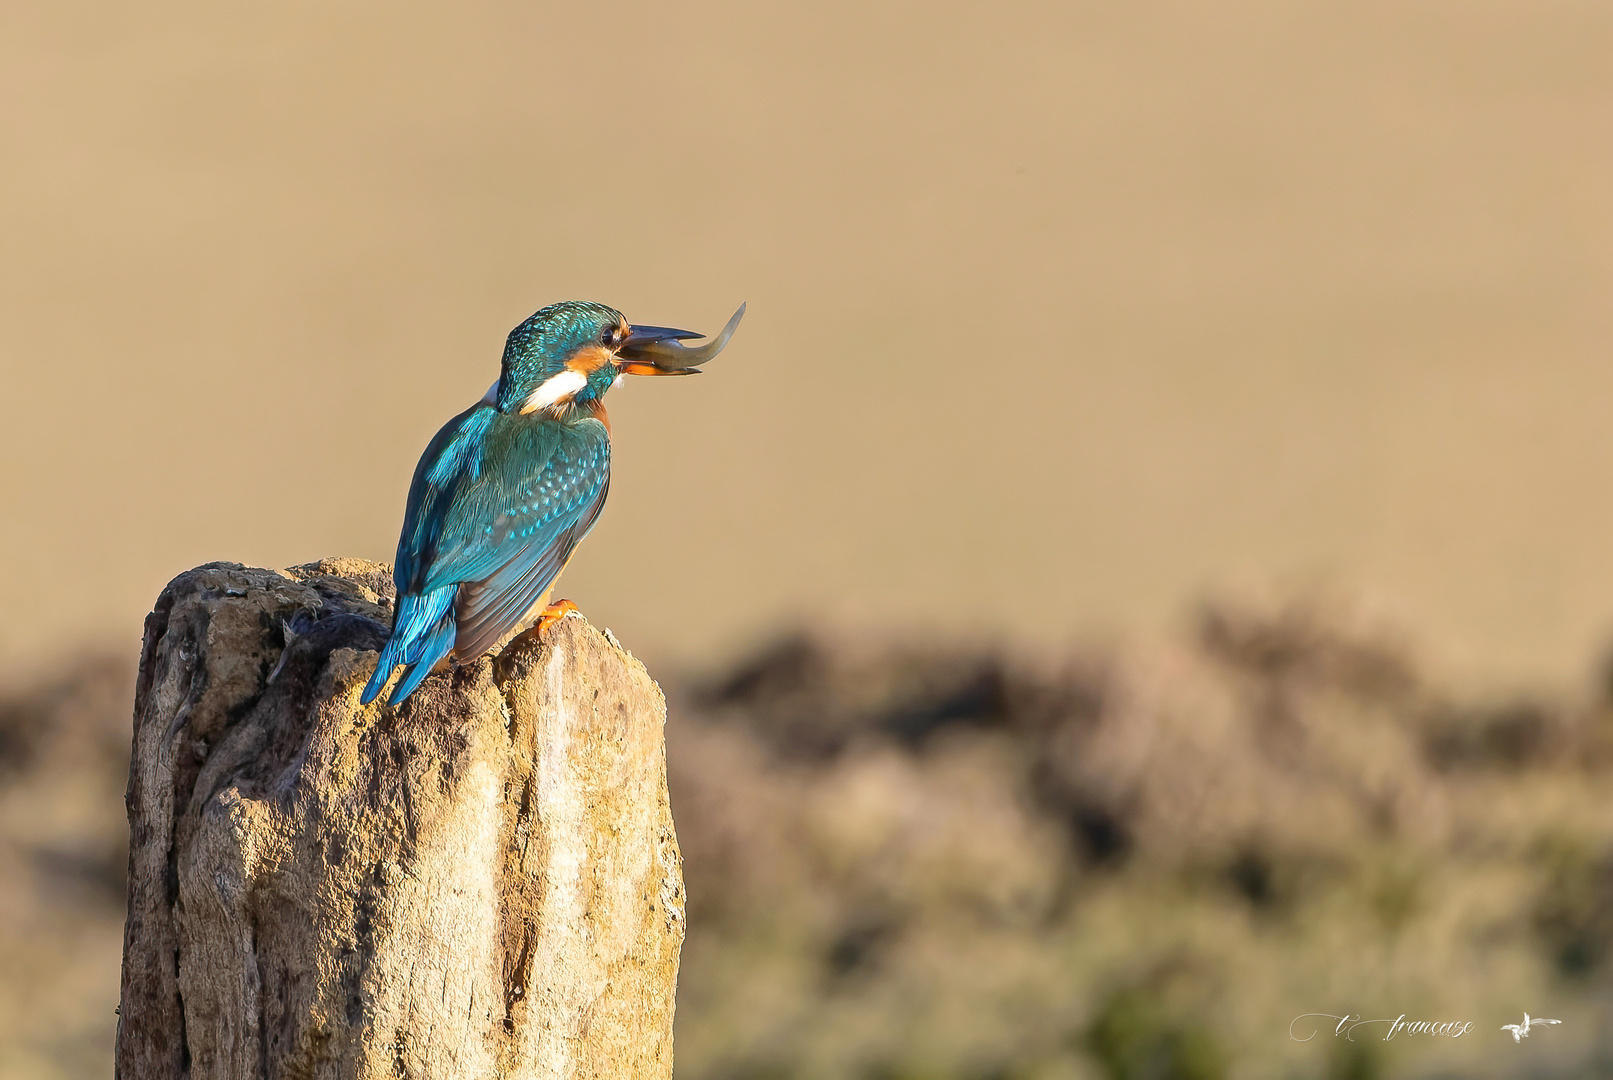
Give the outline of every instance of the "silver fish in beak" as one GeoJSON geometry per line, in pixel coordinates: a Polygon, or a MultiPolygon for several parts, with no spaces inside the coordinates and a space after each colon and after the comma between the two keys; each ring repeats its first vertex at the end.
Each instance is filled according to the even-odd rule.
{"type": "Polygon", "coordinates": [[[746,305],[742,303],[719,334],[704,345],[696,347],[684,345],[682,341],[705,336],[697,332],[658,326],[632,326],[629,335],[617,351],[615,362],[621,373],[640,375],[678,375],[695,373],[699,366],[715,358],[727,344],[745,313],[746,305]]]}

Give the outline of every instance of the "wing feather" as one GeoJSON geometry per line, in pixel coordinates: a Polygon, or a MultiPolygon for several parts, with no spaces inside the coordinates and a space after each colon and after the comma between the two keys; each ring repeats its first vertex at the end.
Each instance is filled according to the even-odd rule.
{"type": "Polygon", "coordinates": [[[572,527],[592,503],[609,472],[610,447],[605,427],[596,420],[566,425],[509,418],[491,430],[478,475],[461,483],[445,508],[419,592],[449,584],[484,581],[505,567],[531,545],[545,546],[572,527]]]}
{"type": "MultiPolygon", "coordinates": [[[[517,624],[542,597],[597,518],[608,490],[610,455],[608,430],[596,419],[564,423],[503,415],[481,403],[447,423],[428,447],[416,469],[394,572],[399,598],[394,630],[364,700],[373,700],[396,665],[416,663],[431,654],[427,668],[450,648],[462,660],[481,655],[517,624]]],[[[399,701],[420,681],[411,671],[390,700],[399,701]]]]}
{"type": "Polygon", "coordinates": [[[464,660],[483,654],[519,624],[548,591],[577,546],[593,526],[605,502],[609,487],[607,472],[591,500],[568,528],[523,548],[507,564],[482,581],[462,586],[456,606],[457,633],[455,654],[464,660]]]}

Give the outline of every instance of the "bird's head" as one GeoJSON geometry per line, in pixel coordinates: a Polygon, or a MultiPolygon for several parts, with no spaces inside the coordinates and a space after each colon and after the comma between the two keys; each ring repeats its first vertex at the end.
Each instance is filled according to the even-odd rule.
{"type": "Polygon", "coordinates": [[[742,304],[720,334],[705,345],[694,349],[680,342],[706,335],[668,327],[631,325],[618,311],[603,305],[579,301],[566,301],[542,308],[510,332],[504,352],[499,383],[489,390],[488,401],[504,412],[525,413],[593,405],[624,375],[679,375],[696,373],[698,366],[715,357],[727,343],[746,309],[742,304]]]}

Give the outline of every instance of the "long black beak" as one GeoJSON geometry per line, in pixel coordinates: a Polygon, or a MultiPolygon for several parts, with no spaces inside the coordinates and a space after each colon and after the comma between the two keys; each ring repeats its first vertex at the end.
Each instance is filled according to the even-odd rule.
{"type": "Polygon", "coordinates": [[[633,326],[629,335],[617,352],[616,364],[623,373],[645,375],[670,375],[694,373],[698,366],[716,357],[727,344],[744,314],[747,305],[742,304],[718,335],[705,345],[697,347],[681,345],[681,341],[705,336],[692,331],[656,326],[633,326]]]}

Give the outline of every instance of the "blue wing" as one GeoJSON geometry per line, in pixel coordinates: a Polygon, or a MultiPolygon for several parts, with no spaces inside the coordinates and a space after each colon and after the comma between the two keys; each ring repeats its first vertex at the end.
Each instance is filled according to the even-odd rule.
{"type": "Polygon", "coordinates": [[[604,425],[592,419],[572,423],[508,416],[481,404],[449,422],[428,447],[416,470],[394,571],[399,597],[393,632],[361,700],[374,700],[397,664],[410,666],[388,701],[403,701],[436,663],[451,651],[461,660],[480,656],[512,629],[543,596],[597,518],[608,491],[610,446],[604,425]]]}
{"type": "Polygon", "coordinates": [[[605,502],[609,484],[608,467],[600,473],[590,472],[573,486],[564,511],[547,527],[539,527],[531,539],[511,554],[507,562],[483,580],[466,584],[460,588],[455,612],[457,628],[454,652],[463,659],[482,655],[515,626],[543,598],[581,540],[588,534],[605,502]]]}

